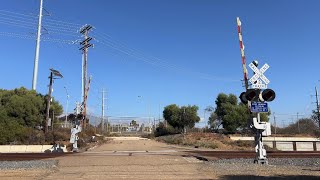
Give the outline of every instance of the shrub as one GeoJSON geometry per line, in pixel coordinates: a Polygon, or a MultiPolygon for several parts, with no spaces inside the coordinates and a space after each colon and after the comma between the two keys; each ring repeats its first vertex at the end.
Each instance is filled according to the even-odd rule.
{"type": "Polygon", "coordinates": [[[165,126],[161,121],[158,128],[157,126],[155,133],[154,131],[154,136],[156,137],[168,135],[180,133],[178,131],[174,129],[171,125],[168,124],[166,128],[165,126]]]}

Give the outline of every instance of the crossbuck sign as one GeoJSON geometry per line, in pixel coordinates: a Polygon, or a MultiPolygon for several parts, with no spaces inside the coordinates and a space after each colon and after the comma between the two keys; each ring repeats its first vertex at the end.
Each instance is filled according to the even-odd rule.
{"type": "Polygon", "coordinates": [[[265,89],[267,88],[267,84],[271,83],[270,82],[263,73],[269,68],[269,65],[265,63],[261,69],[259,69],[252,63],[250,63],[249,66],[254,72],[256,74],[252,77],[251,77],[249,81],[251,82],[252,86],[252,88],[259,89],[265,89]]]}

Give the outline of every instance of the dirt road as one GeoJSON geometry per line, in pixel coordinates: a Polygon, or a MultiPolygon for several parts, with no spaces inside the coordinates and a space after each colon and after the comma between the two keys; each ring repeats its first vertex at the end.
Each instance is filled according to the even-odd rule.
{"type": "Polygon", "coordinates": [[[257,165],[243,159],[229,160],[222,159],[217,161],[204,162],[192,157],[186,156],[186,150],[195,150],[194,148],[168,145],[151,140],[127,139],[123,138],[109,141],[109,143],[83,153],[78,153],[61,157],[53,158],[58,162],[57,167],[48,169],[8,170],[0,170],[0,179],[81,179],[137,179],[199,179],[206,180],[219,178],[231,180],[236,179],[263,179],[267,178],[276,179],[318,179],[320,172],[318,160],[313,158],[304,160],[286,161],[282,159],[277,160],[283,163],[265,166],[257,165]],[[305,166],[299,166],[300,161],[314,162],[317,165],[305,166]]]}

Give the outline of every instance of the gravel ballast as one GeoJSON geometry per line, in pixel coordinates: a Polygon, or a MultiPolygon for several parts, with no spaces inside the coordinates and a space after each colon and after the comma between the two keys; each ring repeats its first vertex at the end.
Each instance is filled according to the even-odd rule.
{"type": "MultiPolygon", "coordinates": [[[[282,166],[280,165],[287,166],[298,166],[315,167],[319,167],[320,169],[320,158],[268,158],[268,164],[271,165],[282,166]]],[[[239,163],[244,164],[254,164],[254,159],[248,159],[241,158],[237,159],[221,159],[209,161],[213,164],[217,163],[236,164],[236,163],[239,164],[239,163]]]]}
{"type": "Polygon", "coordinates": [[[47,169],[57,167],[58,161],[56,160],[33,160],[29,161],[0,161],[0,170],[13,169],[47,169]]]}
{"type": "Polygon", "coordinates": [[[230,180],[237,179],[243,180],[250,179],[255,180],[266,179],[270,180],[271,179],[281,180],[288,179],[302,180],[309,179],[319,179],[320,175],[320,158],[268,158],[268,165],[261,165],[253,163],[254,159],[248,159],[241,158],[237,159],[220,159],[204,162],[211,167],[215,173],[219,178],[224,179],[230,180]]]}

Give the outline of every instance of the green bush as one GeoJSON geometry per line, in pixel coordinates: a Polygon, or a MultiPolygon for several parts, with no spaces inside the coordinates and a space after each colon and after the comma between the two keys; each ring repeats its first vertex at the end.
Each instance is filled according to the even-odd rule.
{"type": "Polygon", "coordinates": [[[165,123],[160,122],[159,125],[159,127],[157,127],[155,133],[154,131],[154,136],[157,137],[162,136],[175,134],[179,133],[178,131],[174,129],[171,125],[168,124],[166,128],[164,124],[165,123]]]}

